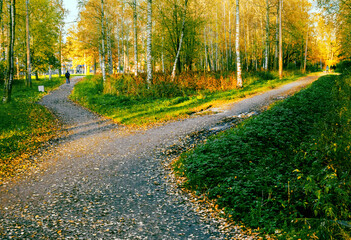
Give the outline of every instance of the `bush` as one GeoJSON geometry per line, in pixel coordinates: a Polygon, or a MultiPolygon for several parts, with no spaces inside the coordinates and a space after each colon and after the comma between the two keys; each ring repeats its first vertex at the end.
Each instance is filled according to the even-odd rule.
{"type": "Polygon", "coordinates": [[[243,222],[247,226],[255,228],[259,227],[272,234],[277,228],[286,231],[281,237],[285,240],[287,236],[305,239],[315,234],[321,238],[326,239],[331,236],[347,236],[347,230],[340,224],[340,220],[347,222],[351,220],[351,168],[349,159],[351,159],[350,146],[351,139],[350,118],[351,104],[350,79],[338,78],[334,76],[328,76],[314,83],[311,87],[280,103],[261,115],[246,122],[239,127],[228,131],[216,137],[210,139],[205,145],[201,145],[191,152],[184,154],[175,166],[176,171],[187,178],[185,186],[199,193],[205,193],[210,199],[216,199],[219,207],[224,208],[226,212],[232,219],[243,222]],[[309,224],[305,225],[305,219],[309,224]]]}
{"type": "Polygon", "coordinates": [[[351,72],[351,62],[350,60],[347,60],[343,61],[337,64],[336,69],[339,72],[346,74],[350,74],[351,72]]]}

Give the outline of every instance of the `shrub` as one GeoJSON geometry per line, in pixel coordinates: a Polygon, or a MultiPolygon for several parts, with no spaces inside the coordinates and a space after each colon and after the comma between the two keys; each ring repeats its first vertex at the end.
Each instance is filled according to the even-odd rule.
{"type": "Polygon", "coordinates": [[[338,69],[335,69],[339,72],[346,74],[350,74],[351,72],[351,62],[350,60],[346,60],[344,61],[343,61],[338,64],[337,64],[336,68],[338,69]]]}

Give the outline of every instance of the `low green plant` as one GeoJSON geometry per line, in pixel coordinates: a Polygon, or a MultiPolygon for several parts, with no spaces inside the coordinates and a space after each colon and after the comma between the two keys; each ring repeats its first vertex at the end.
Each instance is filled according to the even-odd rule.
{"type": "Polygon", "coordinates": [[[351,153],[350,149],[351,135],[351,91],[351,77],[326,76],[314,83],[311,87],[276,105],[266,112],[245,122],[238,127],[210,139],[206,143],[183,155],[175,165],[176,172],[187,179],[184,186],[200,194],[205,194],[211,199],[216,199],[218,206],[225,209],[226,214],[236,221],[242,221],[246,226],[263,229],[264,232],[273,233],[279,230],[278,238],[307,239],[315,237],[322,239],[350,239],[351,203],[351,153]]]}

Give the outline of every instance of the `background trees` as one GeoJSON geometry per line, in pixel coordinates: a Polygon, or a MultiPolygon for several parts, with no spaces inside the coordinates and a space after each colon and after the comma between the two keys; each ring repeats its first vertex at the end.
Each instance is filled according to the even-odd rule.
{"type": "MultiPolygon", "coordinates": [[[[253,0],[240,3],[239,11],[236,7],[236,0],[227,0],[223,1],[213,0],[169,0],[165,1],[154,0],[152,4],[152,18],[153,24],[152,43],[152,68],[157,71],[172,71],[176,62],[176,72],[191,71],[233,71],[237,70],[237,58],[241,55],[242,68],[247,71],[269,71],[277,69],[279,47],[278,43],[279,21],[279,0],[268,0],[264,2],[257,0],[253,0]],[[238,15],[241,19],[237,33],[235,21],[238,15]],[[233,41],[238,33],[238,41],[233,41]]],[[[107,56],[101,60],[109,62],[115,73],[120,72],[127,72],[146,71],[147,49],[147,21],[149,1],[143,0],[110,0],[104,2],[106,21],[104,28],[109,29],[103,39],[111,44],[105,44],[106,52],[111,52],[111,59],[107,56]],[[134,62],[132,57],[134,53],[134,62]],[[136,60],[140,57],[140,61],[136,60]]],[[[318,61],[308,53],[318,53],[318,48],[316,32],[312,24],[315,13],[309,12],[313,6],[307,1],[299,0],[285,0],[282,9],[282,60],[285,69],[303,69],[305,57],[307,61],[307,68],[320,62],[320,55],[318,61]],[[311,40],[306,50],[307,35],[311,40]]],[[[97,25],[101,10],[101,2],[96,0],[85,1],[84,6],[81,10],[77,29],[79,33],[76,40],[82,43],[85,48],[91,49],[89,55],[95,56],[97,51],[92,49],[100,49],[98,39],[102,40],[100,30],[102,26],[97,25]]],[[[322,62],[327,62],[323,57],[322,62]]]]}
{"type": "MultiPolygon", "coordinates": [[[[72,28],[65,39],[63,35],[63,19],[66,11],[63,7],[62,0],[17,0],[17,21],[16,30],[17,34],[14,52],[21,73],[30,68],[36,74],[50,70],[66,68],[67,63],[72,63],[74,68],[79,66],[86,74],[91,72],[111,74],[147,72],[148,68],[158,72],[171,72],[174,68],[174,74],[190,71],[254,71],[278,71],[279,41],[279,0],[253,0],[240,2],[240,8],[236,8],[237,0],[156,0],[152,1],[144,0],[89,0],[79,1],[79,17],[77,22],[72,28]],[[28,6],[28,31],[26,31],[26,6],[28,6]],[[148,37],[149,28],[152,27],[152,36],[148,37]],[[30,56],[25,54],[30,47],[30,56]],[[235,24],[240,17],[240,23],[235,24]],[[147,25],[151,20],[153,25],[147,25]]],[[[326,65],[335,64],[339,56],[350,58],[350,4],[348,0],[319,0],[320,5],[325,9],[311,11],[313,5],[307,0],[285,0],[282,6],[282,34],[281,47],[282,67],[289,70],[318,69],[326,65]]],[[[9,5],[0,0],[0,16],[0,66],[2,70],[1,79],[5,78],[4,71],[9,68],[6,61],[9,33],[9,5]]]]}
{"type": "Polygon", "coordinates": [[[8,4],[5,4],[6,1],[0,1],[0,66],[1,70],[0,81],[5,80],[5,88],[4,101],[7,102],[11,99],[11,94],[12,82],[14,78],[22,78],[27,71],[27,86],[31,87],[30,77],[32,71],[38,76],[39,72],[46,72],[52,69],[58,69],[60,66],[58,58],[58,54],[60,26],[63,24],[62,1],[58,0],[18,0],[16,1],[8,1],[8,4]]]}

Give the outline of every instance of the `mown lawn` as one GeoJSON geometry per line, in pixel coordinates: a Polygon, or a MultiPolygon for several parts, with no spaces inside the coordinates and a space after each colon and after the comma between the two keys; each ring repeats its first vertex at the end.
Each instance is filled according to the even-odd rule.
{"type": "Polygon", "coordinates": [[[277,104],[262,114],[246,121],[239,126],[210,139],[206,143],[183,155],[174,165],[176,172],[186,179],[185,187],[216,201],[219,207],[225,209],[228,218],[252,228],[259,228],[266,233],[275,233],[275,237],[279,239],[325,239],[351,239],[351,225],[351,76],[333,76],[324,76],[311,86],[283,102],[277,104]]]}
{"type": "MultiPolygon", "coordinates": [[[[129,84],[131,88],[140,88],[140,84],[136,86],[131,82],[124,81],[121,87],[114,87],[114,93],[106,93],[101,78],[97,78],[89,77],[77,84],[71,97],[71,99],[92,110],[100,114],[108,117],[119,123],[129,125],[148,125],[186,117],[195,112],[199,112],[208,108],[218,106],[257,93],[266,91],[286,83],[294,81],[303,75],[299,74],[291,74],[280,81],[276,74],[271,74],[268,76],[247,76],[244,80],[244,87],[241,89],[235,89],[224,91],[197,90],[181,88],[175,84],[162,82],[154,84],[148,89],[133,95],[129,95],[124,92],[130,91],[127,85],[129,84]]],[[[185,77],[183,81],[187,81],[185,77]]],[[[227,79],[222,81],[229,81],[227,79]]],[[[117,85],[120,83],[113,83],[117,85]]]]}
{"type": "MultiPolygon", "coordinates": [[[[45,91],[50,91],[56,88],[65,82],[64,78],[60,79],[57,77],[50,80],[40,79],[39,81],[33,80],[33,84],[32,88],[25,87],[23,80],[15,80],[12,93],[12,103],[6,104],[0,103],[0,184],[4,179],[12,176],[18,171],[24,170],[33,164],[28,158],[29,154],[33,154],[48,141],[56,135],[59,125],[57,121],[47,109],[40,105],[36,104],[46,93],[41,93],[37,90],[39,85],[45,85],[45,91]]],[[[0,82],[0,89],[3,89],[3,82],[0,82]]]]}

